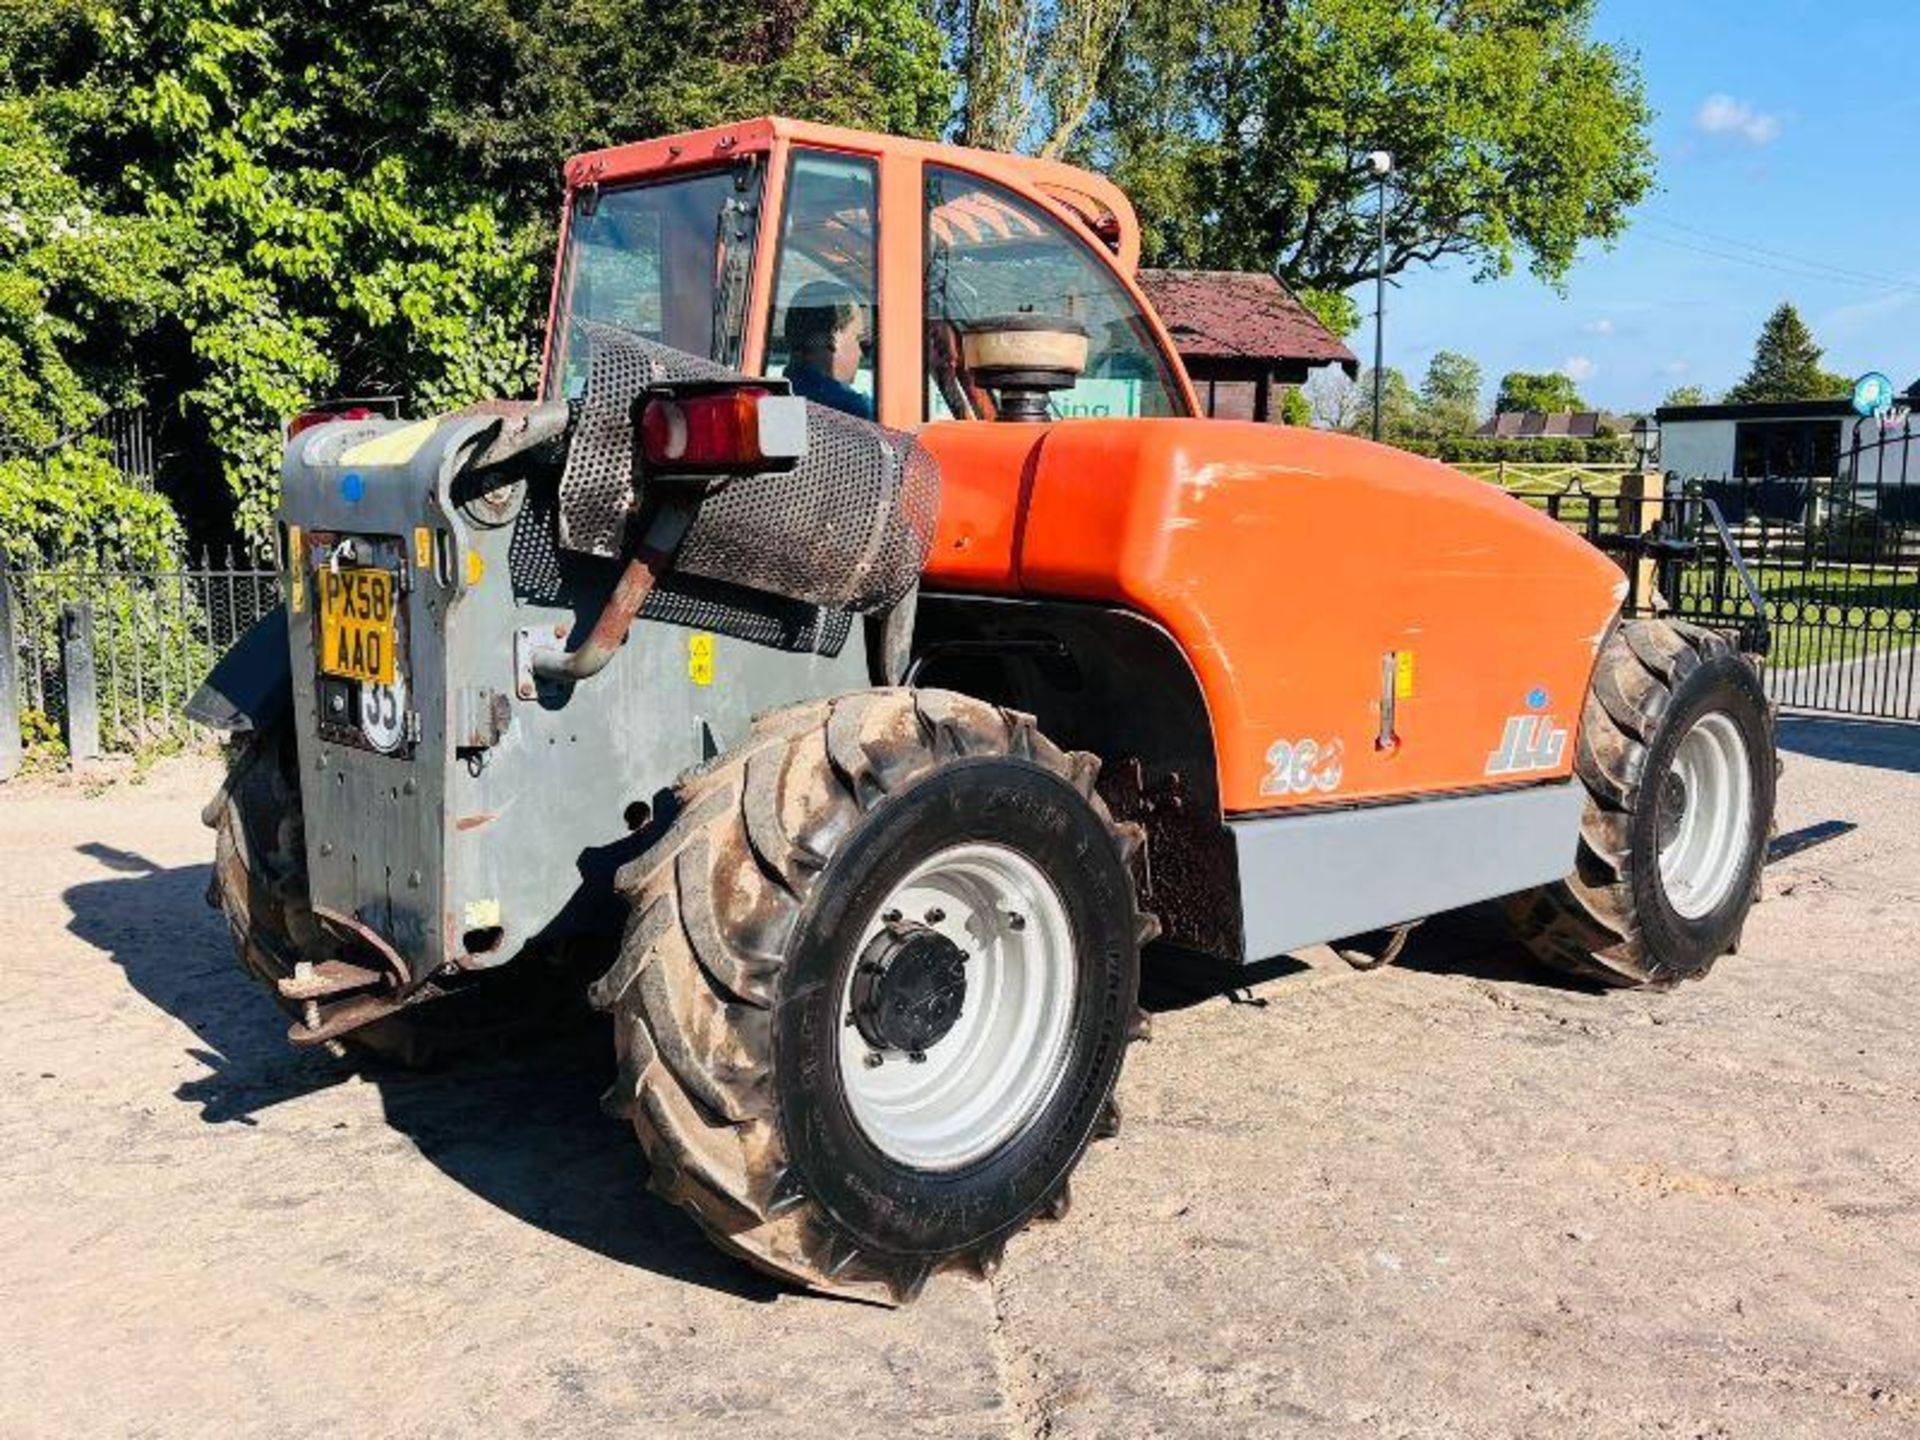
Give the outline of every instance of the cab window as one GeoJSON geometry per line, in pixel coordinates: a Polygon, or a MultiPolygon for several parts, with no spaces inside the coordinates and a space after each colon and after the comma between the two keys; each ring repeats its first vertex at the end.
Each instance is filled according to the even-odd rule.
{"type": "Polygon", "coordinates": [[[582,320],[617,326],[647,339],[729,366],[739,362],[759,196],[759,165],[747,164],[637,185],[580,191],[572,206],[563,288],[567,316],[549,392],[572,399],[584,390],[590,355],[582,320]]]}
{"type": "Polygon", "coordinates": [[[966,374],[959,338],[968,326],[997,318],[1026,315],[1076,322],[1088,335],[1087,366],[1075,386],[1052,395],[1052,412],[1059,418],[1185,414],[1185,405],[1139,305],[1089,244],[1039,207],[984,179],[940,167],[926,171],[926,413],[929,419],[988,417],[993,399],[966,374]]]}
{"type": "Polygon", "coordinates": [[[791,162],[766,351],[766,374],[788,378],[797,394],[867,420],[875,416],[878,319],[876,304],[876,170],[871,160],[799,150],[791,162]]]}

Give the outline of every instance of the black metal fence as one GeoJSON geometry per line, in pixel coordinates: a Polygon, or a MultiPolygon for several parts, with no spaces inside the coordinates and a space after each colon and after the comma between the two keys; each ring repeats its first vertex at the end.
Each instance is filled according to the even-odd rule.
{"type": "MultiPolygon", "coordinates": [[[[0,706],[16,720],[20,746],[27,752],[84,759],[103,752],[130,752],[185,733],[184,706],[218,656],[279,601],[279,576],[265,565],[229,554],[165,570],[137,571],[70,566],[0,568],[0,706]]],[[[0,716],[0,770],[11,738],[0,716]]]]}
{"type": "Polygon", "coordinates": [[[46,466],[65,450],[91,440],[105,442],[107,457],[128,483],[151,492],[155,482],[156,456],[148,413],[137,408],[111,411],[87,427],[59,437],[49,444],[35,446],[6,431],[0,429],[0,459],[34,461],[46,466]]]}
{"type": "Polygon", "coordinates": [[[1704,479],[1669,476],[1649,495],[1590,496],[1577,486],[1550,497],[1524,497],[1621,559],[1629,577],[1629,613],[1672,613],[1737,633],[1764,656],[1769,693],[1788,708],[1895,720],[1920,721],[1920,452],[1920,431],[1903,419],[1859,427],[1852,445],[1840,452],[1832,475],[1704,479]]]}

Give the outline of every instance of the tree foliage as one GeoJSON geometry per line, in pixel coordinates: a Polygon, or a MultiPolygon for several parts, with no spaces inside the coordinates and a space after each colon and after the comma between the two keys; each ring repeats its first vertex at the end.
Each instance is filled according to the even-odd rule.
{"type": "Polygon", "coordinates": [[[1371,276],[1375,267],[1377,193],[1363,163],[1368,152],[1383,148],[1395,156],[1396,173],[1387,193],[1387,270],[1451,258],[1465,260],[1481,278],[1503,275],[1520,261],[1549,283],[1562,279],[1583,242],[1614,240],[1652,183],[1651,118],[1635,56],[1590,36],[1593,0],[1228,0],[1198,12],[1177,0],[1139,0],[1103,83],[1102,100],[1077,150],[1108,164],[1142,211],[1152,263],[1272,269],[1310,296],[1338,293],[1371,276]]]}
{"type": "Polygon", "coordinates": [[[1753,360],[1747,375],[1727,393],[1727,402],[1737,404],[1812,400],[1842,397],[1850,392],[1852,381],[1825,369],[1821,362],[1823,353],[1794,305],[1783,302],[1765,321],[1757,340],[1753,360]]]}
{"type": "MultiPolygon", "coordinates": [[[[1387,366],[1381,373],[1380,398],[1381,434],[1382,440],[1393,441],[1409,438],[1420,433],[1422,428],[1419,396],[1402,371],[1387,366]]],[[[1349,428],[1353,433],[1371,435],[1374,428],[1374,370],[1368,369],[1362,371],[1356,384],[1358,399],[1349,428]]]]}
{"type": "Polygon", "coordinates": [[[124,478],[97,443],[67,445],[44,455],[15,455],[0,460],[0,558],[20,564],[53,559],[110,567],[164,569],[181,558],[184,538],[177,515],[165,498],[124,478]]]}
{"type": "MultiPolygon", "coordinates": [[[[1482,369],[1476,361],[1458,352],[1440,351],[1432,358],[1417,390],[1402,372],[1389,366],[1382,373],[1382,438],[1410,449],[1418,441],[1424,448],[1469,437],[1479,422],[1482,369]]],[[[1354,381],[1330,366],[1312,376],[1299,391],[1307,410],[1305,422],[1316,427],[1372,435],[1373,370],[1367,369],[1354,381]]]]}
{"type": "Polygon", "coordinates": [[[1136,0],[942,0],[942,24],[952,39],[953,64],[965,98],[958,114],[957,137],[963,144],[1058,157],[1076,142],[1100,98],[1102,75],[1134,10],[1136,0]]]}
{"type": "Polygon", "coordinates": [[[237,512],[243,530],[261,534],[276,494],[280,424],[316,396],[391,394],[412,410],[444,409],[484,395],[523,393],[532,375],[563,158],[579,148],[771,110],[917,133],[938,129],[951,105],[939,34],[915,0],[784,0],[769,7],[716,7],[687,0],[506,0],[296,4],[277,0],[0,0],[0,404],[0,429],[38,445],[89,422],[110,405],[145,400],[167,418],[170,486],[193,509],[237,512]],[[208,481],[225,491],[225,504],[207,504],[208,481]]]}
{"type": "Polygon", "coordinates": [[[1482,373],[1480,365],[1468,356],[1452,351],[1440,350],[1432,357],[1420,387],[1421,425],[1427,433],[1436,436],[1466,436],[1480,424],[1482,373]]]}
{"type": "Polygon", "coordinates": [[[1562,372],[1537,373],[1514,371],[1502,376],[1495,403],[1495,413],[1545,412],[1550,413],[1583,411],[1588,408],[1573,380],[1562,372]]]}
{"type": "Polygon", "coordinates": [[[1660,403],[1662,408],[1671,408],[1705,405],[1711,403],[1711,397],[1705,388],[1696,384],[1682,384],[1671,389],[1660,403]]]}
{"type": "MultiPolygon", "coordinates": [[[[1374,193],[1358,162],[1372,148],[1393,150],[1401,169],[1388,198],[1389,269],[1459,257],[1490,276],[1523,262],[1548,280],[1562,276],[1582,241],[1611,239],[1649,183],[1648,116],[1634,57],[1590,38],[1591,0],[1231,0],[1197,11],[1174,0],[772,0],[758,7],[666,0],[0,0],[0,447],[33,451],[83,429],[109,407],[143,402],[161,418],[163,481],[207,532],[232,512],[257,535],[275,502],[279,426],[318,396],[390,394],[416,412],[525,388],[532,374],[564,156],[585,148],[770,111],[906,134],[941,135],[1062,156],[1113,171],[1147,220],[1147,255],[1163,263],[1275,269],[1337,330],[1357,314],[1343,290],[1372,271],[1374,193]]],[[[1458,383],[1431,374],[1424,403],[1399,380],[1387,424],[1400,433],[1458,425],[1469,409],[1458,383]]]]}

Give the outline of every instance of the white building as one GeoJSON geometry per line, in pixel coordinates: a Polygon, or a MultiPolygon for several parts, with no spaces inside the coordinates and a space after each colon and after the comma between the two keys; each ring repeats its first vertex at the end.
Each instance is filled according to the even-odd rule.
{"type": "Polygon", "coordinates": [[[1834,478],[1854,444],[1856,429],[1866,426],[1861,442],[1869,445],[1879,434],[1878,421],[1861,421],[1847,400],[1782,403],[1708,405],[1659,408],[1660,469],[1684,479],[1834,478]]]}

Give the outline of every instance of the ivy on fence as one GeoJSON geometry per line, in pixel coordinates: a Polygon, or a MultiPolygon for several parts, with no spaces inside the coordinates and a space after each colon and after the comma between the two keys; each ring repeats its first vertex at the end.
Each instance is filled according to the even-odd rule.
{"type": "Polygon", "coordinates": [[[279,601],[279,576],[272,570],[252,566],[228,556],[220,563],[205,555],[198,565],[179,564],[153,569],[123,569],[81,564],[57,566],[17,565],[0,576],[9,585],[19,661],[19,693],[15,700],[27,751],[57,758],[56,745],[66,733],[68,714],[62,612],[66,606],[87,606],[92,613],[93,651],[102,747],[127,754],[174,741],[186,735],[184,706],[222,652],[279,601]]]}

